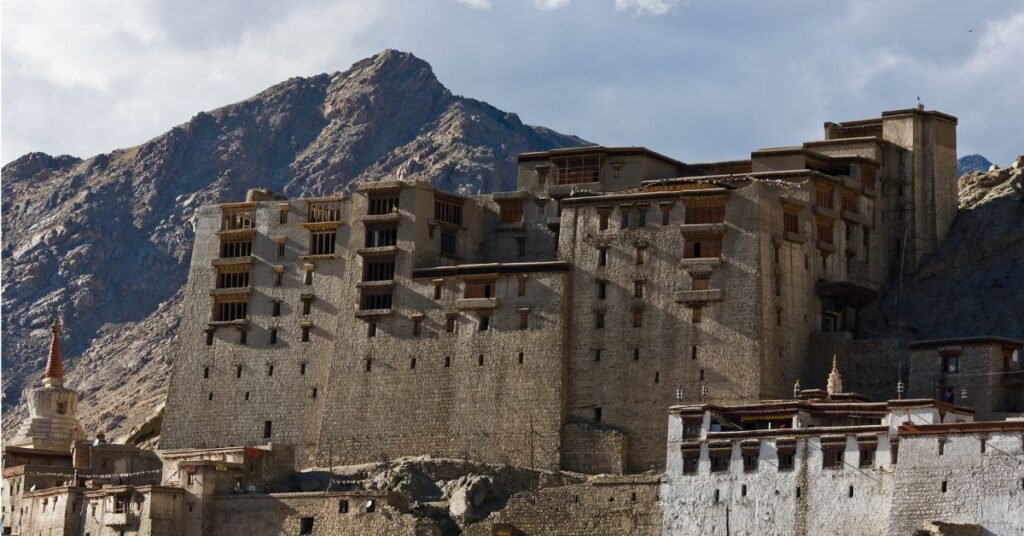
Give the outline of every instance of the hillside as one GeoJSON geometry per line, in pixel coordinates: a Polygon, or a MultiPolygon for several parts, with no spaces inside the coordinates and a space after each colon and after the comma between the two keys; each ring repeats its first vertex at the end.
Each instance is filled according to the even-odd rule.
{"type": "Polygon", "coordinates": [[[132,428],[163,400],[192,244],[194,211],[202,205],[243,198],[248,188],[267,187],[292,197],[313,196],[349,191],[359,182],[398,177],[427,180],[443,188],[469,193],[515,188],[516,153],[587,144],[583,139],[523,124],[518,117],[479,101],[454,95],[436,79],[429,64],[407,53],[389,50],[359,62],[346,71],[287,80],[241,102],[200,114],[144,144],[84,159],[33,153],[3,166],[3,427],[5,438],[25,415],[25,405],[18,405],[24,387],[36,381],[45,361],[49,324],[57,315],[65,319],[65,355],[69,361],[69,385],[83,392],[80,417],[86,429],[115,436],[132,428]]]}
{"type": "Polygon", "coordinates": [[[997,335],[1024,339],[1024,157],[1020,157],[1015,168],[969,173],[960,178],[959,202],[960,212],[937,255],[924,260],[918,274],[904,278],[902,306],[896,306],[896,284],[889,285],[881,302],[869,312],[868,326],[884,334],[896,334],[919,339],[983,335],[997,335]]]}

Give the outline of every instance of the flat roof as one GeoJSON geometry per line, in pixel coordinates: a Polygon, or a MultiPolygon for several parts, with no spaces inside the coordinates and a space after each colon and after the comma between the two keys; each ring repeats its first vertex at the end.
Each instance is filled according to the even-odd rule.
{"type": "Polygon", "coordinates": [[[990,344],[1007,345],[1019,348],[1024,347],[1024,341],[1008,337],[994,336],[973,336],[969,337],[950,338],[940,339],[932,339],[912,342],[908,345],[911,349],[928,348],[943,346],[960,345],[973,345],[990,344]]]}
{"type": "Polygon", "coordinates": [[[464,264],[413,269],[412,278],[445,277],[466,275],[503,274],[554,272],[569,272],[569,264],[564,261],[539,261],[535,262],[503,263],[464,264]]]}
{"type": "Polygon", "coordinates": [[[556,157],[598,153],[610,156],[644,156],[681,166],[685,165],[684,163],[641,146],[613,147],[608,147],[597,145],[554,149],[547,151],[518,153],[517,162],[541,161],[556,157]]]}
{"type": "Polygon", "coordinates": [[[972,422],[958,423],[936,424],[921,425],[909,424],[901,425],[898,431],[899,435],[913,436],[918,435],[940,435],[954,433],[974,433],[1008,431],[1024,431],[1024,420],[1012,421],[1001,421],[972,422]]]}

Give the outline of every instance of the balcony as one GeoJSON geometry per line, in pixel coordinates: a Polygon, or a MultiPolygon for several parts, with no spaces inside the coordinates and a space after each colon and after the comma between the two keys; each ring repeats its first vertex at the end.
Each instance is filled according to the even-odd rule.
{"type": "Polygon", "coordinates": [[[864,225],[866,221],[858,212],[846,210],[842,210],[840,215],[843,220],[864,225]]]}
{"type": "Polygon", "coordinates": [[[685,269],[695,269],[699,271],[710,271],[711,269],[720,265],[722,261],[720,257],[694,257],[681,259],[680,266],[685,269]]]}
{"type": "Polygon", "coordinates": [[[389,308],[385,309],[362,309],[357,311],[355,315],[357,318],[364,319],[370,319],[389,315],[392,313],[392,309],[389,308]]]}
{"type": "Polygon", "coordinates": [[[456,308],[460,310],[488,310],[495,309],[498,305],[498,298],[463,298],[456,301],[456,308]]]}
{"type": "Polygon", "coordinates": [[[130,512],[123,511],[119,512],[109,512],[104,514],[104,523],[106,526],[119,527],[130,525],[135,521],[135,516],[130,512]]]}
{"type": "Polygon", "coordinates": [[[358,254],[364,257],[376,256],[393,255],[398,252],[398,247],[393,245],[391,246],[369,247],[359,248],[357,251],[358,254]]]}
{"type": "Polygon", "coordinates": [[[361,221],[366,224],[396,223],[400,221],[400,214],[397,212],[388,212],[390,213],[370,215],[370,214],[362,216],[361,221]]]}
{"type": "Polygon", "coordinates": [[[228,298],[247,299],[252,294],[253,290],[251,286],[239,287],[217,288],[209,290],[209,295],[213,297],[228,298]]]}
{"type": "Polygon", "coordinates": [[[726,227],[724,223],[691,223],[679,225],[680,232],[684,235],[690,236],[699,235],[721,235],[726,231],[726,227]]]}
{"type": "Polygon", "coordinates": [[[674,292],[674,298],[677,303],[692,304],[702,304],[712,302],[717,302],[723,300],[723,293],[722,289],[708,289],[706,290],[700,290],[678,291],[674,292]]]}
{"type": "Polygon", "coordinates": [[[211,261],[211,265],[215,267],[250,265],[252,262],[252,256],[242,256],[240,257],[221,257],[215,258],[211,261]]]}

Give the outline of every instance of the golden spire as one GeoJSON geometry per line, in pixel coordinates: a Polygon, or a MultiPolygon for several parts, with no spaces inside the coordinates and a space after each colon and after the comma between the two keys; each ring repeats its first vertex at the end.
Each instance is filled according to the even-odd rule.
{"type": "Polygon", "coordinates": [[[843,392],[842,379],[837,366],[837,357],[835,353],[833,356],[833,367],[831,372],[828,377],[827,384],[827,391],[829,396],[835,395],[843,392]]]}

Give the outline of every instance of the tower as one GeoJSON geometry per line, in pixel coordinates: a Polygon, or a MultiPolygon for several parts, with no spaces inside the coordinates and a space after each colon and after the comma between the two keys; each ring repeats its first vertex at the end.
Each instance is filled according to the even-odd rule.
{"type": "Polygon", "coordinates": [[[32,389],[28,397],[30,416],[22,424],[12,445],[49,450],[69,451],[74,440],[84,439],[84,432],[76,416],[79,395],[77,391],[63,387],[64,373],[60,342],[61,324],[58,319],[51,327],[51,344],[44,375],[42,387],[32,389]]]}

